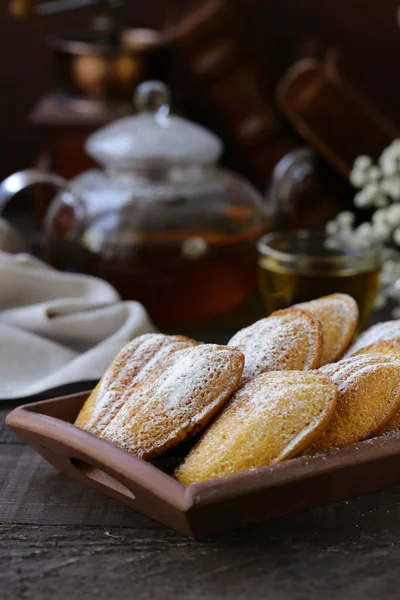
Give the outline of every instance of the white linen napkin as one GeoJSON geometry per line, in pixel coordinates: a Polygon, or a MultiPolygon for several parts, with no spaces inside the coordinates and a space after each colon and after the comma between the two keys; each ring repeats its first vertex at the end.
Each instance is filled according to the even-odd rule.
{"type": "Polygon", "coordinates": [[[143,306],[135,301],[121,301],[115,289],[104,281],[90,276],[59,272],[27,254],[10,254],[0,251],[0,399],[14,399],[33,395],[67,383],[99,379],[122,346],[136,336],[155,330],[143,306]]]}

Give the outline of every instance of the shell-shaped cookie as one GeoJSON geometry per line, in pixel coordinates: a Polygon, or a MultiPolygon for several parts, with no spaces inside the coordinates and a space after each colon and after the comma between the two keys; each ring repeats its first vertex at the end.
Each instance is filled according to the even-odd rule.
{"type": "Polygon", "coordinates": [[[191,435],[203,429],[238,387],[243,370],[244,356],[240,351],[229,347],[210,344],[204,344],[174,352],[158,365],[146,379],[132,389],[129,397],[114,418],[102,432],[101,437],[142,458],[148,460],[159,455],[169,448],[181,442],[191,435]]]}
{"type": "Polygon", "coordinates": [[[335,411],[327,427],[307,449],[305,453],[310,454],[336,447],[340,447],[370,438],[383,430],[395,415],[400,406],[400,361],[393,359],[390,355],[365,354],[348,358],[331,365],[323,366],[319,371],[329,376],[338,388],[338,398],[335,411]]]}
{"type": "Polygon", "coordinates": [[[142,335],[125,345],[110,365],[102,378],[85,403],[76,420],[75,425],[95,434],[100,434],[117,413],[123,405],[131,390],[133,385],[136,385],[147,377],[151,371],[173,352],[199,344],[198,342],[182,336],[176,336],[152,333],[142,335]]]}
{"type": "Polygon", "coordinates": [[[353,356],[366,355],[375,355],[383,359],[385,357],[395,360],[400,360],[400,343],[393,341],[381,341],[372,344],[368,346],[362,348],[353,354],[353,356]]]}
{"type": "MultiPolygon", "coordinates": [[[[381,360],[385,358],[389,360],[396,360],[400,361],[400,344],[394,341],[380,341],[382,342],[377,342],[361,349],[356,352],[354,356],[365,354],[372,355],[378,355],[381,360]]],[[[398,409],[394,416],[385,427],[380,431],[383,433],[394,431],[400,431],[400,409],[398,409]]]]}
{"type": "Polygon", "coordinates": [[[346,294],[336,293],[318,299],[296,305],[295,306],[308,310],[319,318],[322,326],[324,339],[321,365],[324,365],[339,360],[343,355],[350,344],[356,332],[358,321],[358,307],[356,301],[350,296],[346,294]]]}
{"type": "Polygon", "coordinates": [[[400,408],[395,414],[394,416],[389,422],[380,432],[381,433],[397,432],[400,431],[400,408]]]}
{"type": "Polygon", "coordinates": [[[263,373],[240,388],[176,471],[175,475],[180,482],[187,485],[221,477],[244,471],[269,465],[294,456],[306,446],[327,424],[335,408],[337,394],[337,390],[330,378],[318,372],[288,371],[263,373]]]}
{"type": "Polygon", "coordinates": [[[241,350],[245,356],[245,366],[242,378],[242,384],[246,383],[259,374],[270,371],[287,370],[310,370],[319,367],[322,355],[323,339],[322,328],[318,318],[307,311],[295,307],[278,311],[268,317],[260,320],[248,327],[237,332],[231,339],[228,344],[241,350]]]}
{"type": "Polygon", "coordinates": [[[361,349],[381,341],[392,341],[400,344],[400,320],[393,320],[375,324],[360,334],[360,335],[348,350],[346,357],[353,355],[361,349]]]}

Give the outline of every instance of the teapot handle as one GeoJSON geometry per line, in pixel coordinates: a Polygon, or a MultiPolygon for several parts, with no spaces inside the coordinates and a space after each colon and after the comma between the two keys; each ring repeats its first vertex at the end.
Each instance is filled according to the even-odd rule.
{"type": "Polygon", "coordinates": [[[26,169],[12,174],[0,183],[0,215],[1,215],[8,201],[14,197],[20,191],[34,184],[49,184],[65,192],[64,202],[72,207],[76,211],[85,214],[85,208],[82,202],[71,190],[68,181],[62,177],[55,174],[43,172],[36,169],[26,169]]]}
{"type": "Polygon", "coordinates": [[[305,176],[314,172],[315,153],[312,147],[300,147],[286,154],[277,164],[273,173],[271,182],[266,194],[266,212],[277,228],[282,227],[282,222],[285,222],[293,210],[293,191],[295,187],[305,176]]]}

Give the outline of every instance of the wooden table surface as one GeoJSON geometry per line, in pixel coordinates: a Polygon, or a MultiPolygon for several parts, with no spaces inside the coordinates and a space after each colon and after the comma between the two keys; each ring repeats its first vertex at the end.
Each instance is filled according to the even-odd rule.
{"type": "Polygon", "coordinates": [[[43,600],[48,598],[91,599],[206,600],[210,599],[319,600],[399,600],[400,594],[400,486],[216,537],[204,542],[195,542],[180,535],[56,472],[8,429],[4,423],[5,416],[18,402],[0,404],[0,599],[33,598],[43,600]]]}

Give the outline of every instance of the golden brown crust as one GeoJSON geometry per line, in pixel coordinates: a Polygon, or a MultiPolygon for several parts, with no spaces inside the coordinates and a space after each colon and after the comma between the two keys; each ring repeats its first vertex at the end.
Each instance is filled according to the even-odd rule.
{"type": "Polygon", "coordinates": [[[400,431],[400,410],[397,410],[397,411],[392,419],[381,429],[379,433],[383,433],[396,432],[400,431]]]}
{"type": "Polygon", "coordinates": [[[365,355],[363,354],[373,355],[377,355],[381,357],[387,356],[392,358],[396,360],[400,360],[400,344],[394,341],[381,341],[372,344],[368,346],[362,348],[353,354],[352,356],[365,355]]]}
{"type": "Polygon", "coordinates": [[[154,458],[205,427],[238,387],[243,370],[244,356],[237,349],[209,344],[203,344],[176,351],[155,367],[149,377],[134,387],[124,405],[113,419],[101,433],[101,437],[146,460],[154,458]]]}
{"type": "Polygon", "coordinates": [[[308,311],[294,307],[278,311],[271,315],[236,333],[227,344],[239,348],[245,356],[245,366],[241,384],[246,383],[259,374],[270,371],[285,370],[309,370],[317,368],[320,364],[323,346],[323,339],[322,328],[318,318],[308,311]]]}
{"type": "MultiPolygon", "coordinates": [[[[376,354],[383,358],[384,357],[392,358],[392,359],[400,361],[400,343],[393,341],[380,341],[382,342],[377,342],[361,349],[354,354],[354,356],[365,354],[374,355],[376,354]]],[[[392,418],[379,432],[383,433],[396,431],[400,431],[400,408],[392,418]]]]}
{"type": "Polygon", "coordinates": [[[335,362],[351,341],[357,324],[357,308],[353,299],[343,294],[335,294],[280,311],[238,332],[226,346],[203,344],[182,336],[147,334],[135,339],[121,350],[87,400],[77,418],[75,424],[146,460],[152,459],[206,427],[216,414],[215,420],[174,475],[185,485],[272,464],[302,453],[310,454],[360,441],[383,432],[400,431],[400,324],[396,322],[389,326],[382,324],[363,339],[351,358],[335,362]],[[393,339],[365,345],[367,339],[391,335],[393,339]],[[322,362],[326,365],[315,372],[322,362]]]}
{"type": "Polygon", "coordinates": [[[374,325],[362,332],[352,345],[346,355],[346,357],[353,355],[361,349],[381,341],[391,341],[400,343],[400,319],[389,321],[381,322],[374,325]]]}
{"type": "Polygon", "coordinates": [[[328,377],[315,371],[283,371],[264,373],[253,379],[238,390],[176,471],[175,476],[184,485],[201,482],[276,463],[298,454],[326,425],[334,412],[337,395],[337,388],[328,377]]]}
{"type": "Polygon", "coordinates": [[[383,430],[396,414],[400,406],[400,361],[389,355],[365,354],[348,358],[333,364],[322,367],[320,371],[331,377],[333,382],[337,385],[339,394],[335,411],[327,427],[315,441],[307,448],[306,453],[311,454],[333,448],[347,445],[370,438],[383,430]]]}
{"type": "Polygon", "coordinates": [[[312,301],[299,304],[295,306],[311,312],[320,319],[323,331],[324,338],[324,342],[321,365],[324,365],[339,360],[342,356],[352,341],[356,331],[358,323],[358,308],[357,304],[353,298],[347,294],[335,293],[312,301]]]}
{"type": "Polygon", "coordinates": [[[124,404],[134,386],[147,377],[152,370],[173,352],[196,345],[197,341],[181,336],[172,336],[161,334],[145,334],[136,338],[125,346],[117,355],[96,387],[85,403],[76,420],[75,425],[92,433],[100,434],[124,404]]]}
{"type": "Polygon", "coordinates": [[[93,414],[93,412],[98,401],[99,391],[101,387],[103,382],[103,377],[98,383],[88,398],[85,402],[74,423],[77,427],[81,428],[85,428],[89,422],[93,414]]]}

